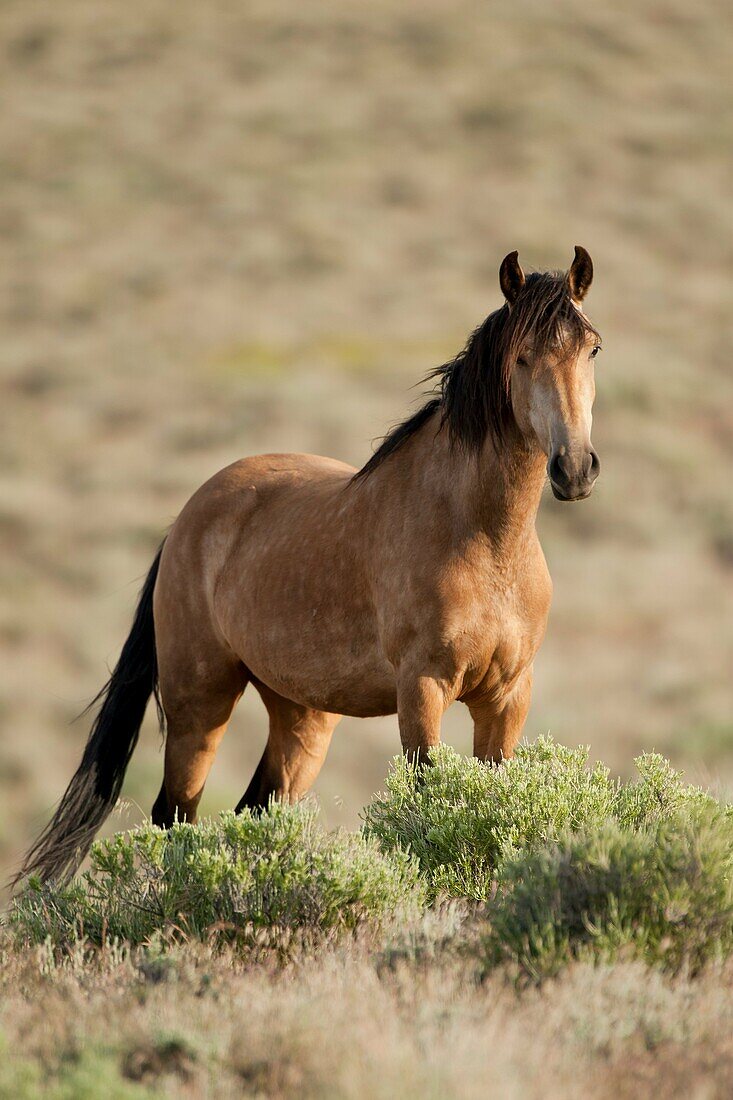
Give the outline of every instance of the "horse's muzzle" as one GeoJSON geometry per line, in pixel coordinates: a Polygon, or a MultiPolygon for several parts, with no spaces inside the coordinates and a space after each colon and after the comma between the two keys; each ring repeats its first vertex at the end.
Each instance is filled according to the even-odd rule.
{"type": "Polygon", "coordinates": [[[556,499],[566,502],[583,500],[589,496],[600,471],[600,461],[595,451],[591,449],[576,458],[566,453],[553,455],[548,465],[548,472],[553,493],[556,499]]]}

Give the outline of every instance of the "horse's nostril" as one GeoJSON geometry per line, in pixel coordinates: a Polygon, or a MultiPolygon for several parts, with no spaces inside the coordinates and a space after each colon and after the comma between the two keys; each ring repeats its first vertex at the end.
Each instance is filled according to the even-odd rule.
{"type": "Polygon", "coordinates": [[[550,479],[556,483],[562,483],[566,478],[565,471],[562,462],[562,456],[556,455],[551,458],[549,469],[550,479]]]}
{"type": "Polygon", "coordinates": [[[594,450],[589,450],[583,457],[581,470],[583,478],[587,481],[595,480],[598,475],[600,467],[600,462],[596,453],[594,450]]]}

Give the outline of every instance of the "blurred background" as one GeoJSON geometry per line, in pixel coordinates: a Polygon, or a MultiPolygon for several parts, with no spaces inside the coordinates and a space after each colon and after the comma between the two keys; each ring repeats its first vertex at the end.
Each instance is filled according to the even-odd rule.
{"type": "MultiPolygon", "coordinates": [[[[162,534],[193,491],[218,468],[250,452],[302,449],[362,464],[376,439],[420,399],[414,383],[460,347],[469,331],[500,303],[496,273],[503,254],[517,247],[526,267],[568,267],[576,242],[590,249],[597,269],[587,311],[603,335],[594,439],[604,467],[593,498],[579,507],[544,500],[539,525],[556,592],[525,737],[550,731],[561,743],[583,743],[622,774],[640,751],[658,749],[698,781],[733,787],[733,247],[733,89],[730,60],[733,8],[722,0],[499,2],[378,0],[353,7],[334,0],[168,3],[5,0],[0,9],[0,360],[3,416],[0,440],[0,859],[6,868],[47,816],[78,762],[89,724],[71,721],[102,685],[126,635],[138,587],[162,534]]],[[[342,721],[317,788],[329,822],[353,825],[398,747],[396,719],[342,721]]],[[[266,715],[255,693],[242,700],[206,788],[203,812],[233,805],[242,793],[265,744],[266,715]]],[[[162,768],[161,740],[149,716],[113,827],[140,819],[157,794],[162,768]]],[[[446,738],[465,751],[470,745],[468,714],[456,704],[445,718],[446,738]]]]}

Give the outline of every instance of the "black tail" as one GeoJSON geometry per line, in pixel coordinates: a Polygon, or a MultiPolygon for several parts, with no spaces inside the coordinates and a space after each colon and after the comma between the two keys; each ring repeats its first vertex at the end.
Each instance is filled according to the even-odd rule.
{"type": "Polygon", "coordinates": [[[97,832],[117,802],[127,767],[136,744],[149,698],[153,693],[160,714],[157,680],[157,663],[153,615],[153,595],[162,549],[161,545],[141,591],[132,627],[111,677],[92,704],[102,701],[86,745],[82,760],[50,822],[28,853],[14,883],[30,875],[38,875],[42,881],[66,882],[75,873],[88,851],[97,832]]]}

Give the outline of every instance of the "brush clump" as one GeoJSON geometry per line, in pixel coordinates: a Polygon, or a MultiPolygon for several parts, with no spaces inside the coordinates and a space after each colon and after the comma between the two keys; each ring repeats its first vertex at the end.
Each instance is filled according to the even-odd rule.
{"type": "Polygon", "coordinates": [[[33,878],[15,901],[7,922],[17,941],[71,954],[80,942],[93,948],[115,943],[134,946],[199,941],[293,959],[301,949],[319,950],[324,941],[363,931],[382,965],[460,957],[476,977],[505,968],[538,982],[576,961],[612,962],[634,959],[669,972],[695,973],[733,953],[733,813],[704,790],[687,784],[663,757],[651,753],[636,759],[636,777],[625,782],[612,778],[604,764],[590,764],[588,749],[563,747],[546,737],[518,749],[516,756],[499,767],[464,758],[445,745],[435,749],[422,769],[400,757],[393,761],[384,790],[367,805],[360,833],[328,832],[320,825],[316,803],[274,804],[264,813],[225,814],[196,826],[176,824],[167,832],[149,824],[94,844],[90,868],[69,884],[45,884],[33,878]]]}
{"type": "Polygon", "coordinates": [[[148,824],[94,844],[91,853],[91,867],[69,885],[53,886],[32,880],[15,903],[10,919],[16,931],[31,942],[41,943],[48,939],[61,948],[80,936],[95,944],[118,940],[138,945],[156,937],[252,941],[263,930],[272,930],[276,939],[285,928],[307,936],[355,929],[366,923],[373,925],[418,911],[426,894],[414,858],[402,852],[383,853],[375,841],[344,831],[329,834],[319,826],[317,805],[310,800],[294,806],[275,804],[258,816],[247,810],[237,815],[231,812],[195,825],[179,822],[167,831],[148,824]]]}

